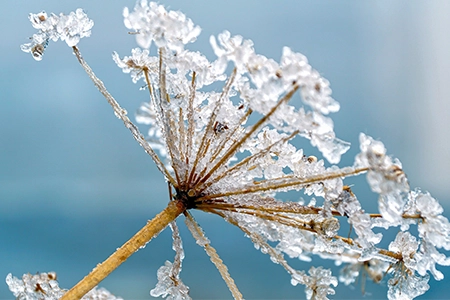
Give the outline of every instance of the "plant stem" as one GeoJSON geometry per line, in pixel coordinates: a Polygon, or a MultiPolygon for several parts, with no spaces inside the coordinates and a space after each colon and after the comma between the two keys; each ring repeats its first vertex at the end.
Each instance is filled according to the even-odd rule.
{"type": "Polygon", "coordinates": [[[171,201],[166,208],[151,220],[147,222],[147,224],[103,262],[95,267],[91,272],[75,285],[75,286],[62,296],[61,300],[71,300],[80,299],[88,292],[97,285],[121,264],[137,251],[148,243],[151,239],[155,237],[165,228],[181,214],[186,210],[186,206],[180,201],[171,201]]]}
{"type": "Polygon", "coordinates": [[[145,138],[140,132],[136,125],[131,122],[127,115],[127,111],[120,106],[120,105],[108,91],[103,83],[95,74],[91,68],[84,59],[81,54],[79,50],[76,46],[73,46],[73,51],[79,62],[82,67],[88,75],[95,85],[105,98],[113,109],[115,114],[118,118],[122,120],[126,128],[130,130],[133,136],[140,146],[144,148],[145,152],[149,154],[152,158],[160,172],[161,172],[174,187],[178,187],[177,183],[157,155],[145,138]]]}

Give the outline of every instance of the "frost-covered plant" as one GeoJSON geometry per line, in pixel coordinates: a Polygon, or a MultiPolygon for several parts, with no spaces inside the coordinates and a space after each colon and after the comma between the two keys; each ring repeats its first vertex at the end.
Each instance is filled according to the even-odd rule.
{"type": "Polygon", "coordinates": [[[328,114],[339,110],[339,105],[331,96],[329,82],[310,66],[305,56],[285,47],[279,62],[255,53],[252,42],[226,31],[209,40],[218,59],[211,62],[203,54],[185,49],[185,45],[195,41],[201,29],[180,12],[168,11],[162,6],[144,0],[137,3],[133,11],[124,9],[125,26],[134,32],[139,48],[132,49],[130,57],[113,53],[115,63],[136,82],[143,81],[150,98],[137,109],[136,121],[151,127],[145,138],[82,57],[77,45],[81,37],[89,36],[93,23],[80,8],[68,15],[30,14],[29,18],[38,33],[33,35],[31,42],[22,46],[22,50],[31,53],[36,60],[41,60],[49,40],[65,40],[88,75],[138,142],[152,158],[169,184],[170,201],[167,207],[113,254],[70,290],[65,292],[53,281],[40,282],[42,275],[25,275],[22,281],[8,275],[7,282],[16,297],[79,299],[93,288],[120,264],[169,225],[173,231],[174,262],[167,261],[158,271],[158,282],[150,295],[179,299],[189,299],[189,288],[181,282],[180,273],[184,252],[175,220],[183,213],[187,226],[199,245],[205,249],[236,299],[242,296],[223,262],[189,211],[195,209],[218,215],[244,232],[259,249],[290,274],[292,285],[303,284],[308,299],[324,299],[333,294],[338,278],[322,267],[311,267],[308,272],[296,270],[289,265],[284,256],[310,261],[312,254],[344,264],[339,279],[343,284],[351,284],[363,273],[376,282],[388,276],[388,299],[409,299],[423,294],[428,288],[429,272],[437,281],[444,278],[435,265],[449,265],[450,261],[439,249],[450,250],[450,222],[442,215],[443,209],[431,195],[418,189],[411,190],[399,160],[389,157],[382,143],[364,134],[360,134],[360,150],[352,167],[337,167],[341,155],[348,150],[349,144],[336,137],[328,114]],[[372,191],[379,194],[379,213],[367,213],[356,196],[343,179],[367,173],[367,180],[372,191]],[[277,200],[277,193],[301,190],[309,196],[324,198],[319,206],[314,197],[308,205],[277,200]],[[293,141],[299,136],[308,139],[331,165],[298,149],[293,141]],[[399,227],[399,233],[386,249],[378,246],[383,238],[382,233],[374,233],[373,228],[399,227]],[[346,237],[339,234],[341,222],[348,222],[354,230],[346,237]],[[221,91],[204,88],[218,82],[222,85],[221,91]],[[156,55],[151,55],[151,47],[156,48],[156,55]]]}

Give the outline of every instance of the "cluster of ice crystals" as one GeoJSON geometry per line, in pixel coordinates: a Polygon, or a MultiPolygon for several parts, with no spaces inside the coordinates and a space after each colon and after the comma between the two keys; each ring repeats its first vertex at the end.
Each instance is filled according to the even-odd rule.
{"type": "MultiPolygon", "coordinates": [[[[188,32],[198,32],[189,19],[188,24],[180,25],[187,18],[177,12],[167,11],[154,3],[139,1],[133,13],[125,10],[125,23],[137,30],[138,43],[143,47],[149,47],[153,40],[159,49],[159,58],[149,57],[147,50],[134,49],[131,56],[120,58],[114,53],[114,60],[124,72],[130,73],[134,82],[144,78],[152,94],[150,102],[141,105],[136,116],[138,123],[149,125],[148,142],[167,157],[168,168],[175,169],[181,174],[192,168],[194,162],[197,171],[205,173],[214,168],[216,172],[208,175],[211,181],[205,184],[206,192],[215,192],[253,188],[261,178],[269,186],[283,185],[284,176],[291,176],[292,180],[299,181],[299,188],[305,188],[306,193],[321,196],[337,197],[342,189],[342,179],[336,176],[316,184],[300,185],[301,178],[318,175],[324,172],[338,172],[339,168],[325,168],[323,161],[305,159],[302,151],[287,142],[297,134],[311,140],[330,162],[337,163],[349,145],[335,137],[332,120],[323,115],[339,110],[339,104],[330,97],[331,92],[328,81],[309,65],[304,56],[284,47],[280,63],[255,53],[252,41],[224,32],[218,36],[219,43],[211,37],[212,46],[218,58],[211,63],[199,53],[172,46],[178,38],[172,38],[171,27],[184,26],[188,32]],[[265,116],[270,112],[271,116],[265,123],[269,126],[259,126],[252,134],[245,137],[246,132],[253,129],[248,117],[253,110],[265,116]],[[300,95],[304,103],[310,107],[310,111],[289,104],[282,99],[297,89],[301,90],[300,95]],[[202,87],[220,81],[225,81],[222,93],[201,91],[202,87]],[[236,160],[236,153],[248,151],[251,155],[245,164],[236,160]],[[230,61],[234,65],[235,73],[230,75],[226,73],[230,61]],[[158,34],[163,29],[165,42],[159,42],[158,34]],[[233,147],[244,136],[246,141],[234,148],[233,147]],[[140,37],[146,40],[145,46],[139,42],[140,37]],[[222,172],[227,172],[227,176],[217,176],[222,172]],[[234,149],[230,155],[226,153],[230,148],[234,149]]],[[[290,188],[278,188],[281,192],[290,188]]]]}
{"type": "Polygon", "coordinates": [[[429,288],[428,282],[429,280],[429,276],[419,277],[411,274],[407,274],[400,272],[396,272],[393,278],[389,279],[388,284],[389,289],[387,295],[389,300],[407,300],[412,299],[421,295],[425,293],[429,288]]]}
{"type": "Polygon", "coordinates": [[[165,7],[154,2],[147,3],[147,0],[142,0],[137,2],[136,6],[131,13],[127,7],[123,10],[124,22],[126,28],[137,31],[136,39],[139,46],[143,48],[149,48],[153,40],[158,47],[166,47],[177,52],[183,50],[185,44],[190,43],[195,41],[201,30],[199,26],[194,26],[193,22],[182,13],[173,11],[166,11],[165,7]]]}
{"type": "MultiPolygon", "coordinates": [[[[346,285],[356,282],[359,277],[364,280],[366,276],[372,280],[376,283],[379,283],[383,278],[387,271],[389,267],[388,263],[382,260],[376,259],[371,259],[363,262],[351,263],[342,268],[340,273],[339,280],[346,285]]],[[[364,281],[360,284],[364,285],[364,281]]]]}
{"type": "Polygon", "coordinates": [[[320,267],[316,268],[312,266],[309,271],[309,276],[305,279],[306,283],[305,291],[307,299],[328,299],[326,295],[334,295],[335,292],[332,286],[336,287],[338,283],[337,278],[333,276],[330,270],[320,267]]]}
{"type": "Polygon", "coordinates": [[[125,73],[130,73],[133,81],[135,83],[140,79],[144,77],[144,73],[142,71],[143,68],[151,69],[153,73],[157,72],[158,65],[157,58],[149,56],[149,49],[142,50],[139,48],[134,48],[131,52],[131,56],[126,56],[121,60],[116,52],[113,53],[113,59],[116,63],[123,71],[125,73]]]}
{"type": "Polygon", "coordinates": [[[438,248],[443,248],[448,251],[450,248],[450,223],[448,219],[442,215],[443,209],[436,199],[435,199],[428,193],[416,192],[415,202],[417,210],[420,214],[424,221],[418,224],[419,236],[438,248]]]}
{"type": "Polygon", "coordinates": [[[417,239],[408,232],[399,232],[396,237],[395,240],[391,242],[389,246],[389,250],[402,255],[405,266],[410,269],[415,269],[415,263],[414,255],[418,248],[419,243],[418,243],[417,239]]]}
{"type": "Polygon", "coordinates": [[[447,218],[441,215],[443,210],[440,204],[428,193],[421,192],[420,190],[411,191],[408,204],[408,213],[419,213],[422,220],[418,225],[419,236],[421,240],[419,250],[416,254],[416,271],[423,276],[429,271],[433,275],[436,280],[442,280],[444,276],[441,272],[436,269],[436,264],[446,266],[450,266],[450,259],[436,249],[443,248],[448,251],[450,248],[450,223],[447,218]]]}
{"type": "Polygon", "coordinates": [[[189,294],[189,288],[180,281],[172,279],[172,273],[173,265],[170,261],[166,261],[164,266],[161,266],[158,270],[157,274],[158,280],[156,287],[150,291],[150,296],[157,297],[161,296],[170,300],[175,300],[190,299],[189,294]]]}
{"type": "MultiPolygon", "coordinates": [[[[51,300],[56,300],[61,298],[67,290],[60,288],[58,283],[56,273],[52,272],[40,273],[34,275],[28,274],[24,274],[21,279],[15,277],[11,274],[8,274],[6,278],[6,282],[10,290],[17,299],[22,300],[40,300],[44,299],[51,300]]],[[[122,300],[122,298],[114,296],[110,292],[103,288],[98,288],[96,287],[82,297],[82,300],[122,300]]]]}
{"type": "Polygon", "coordinates": [[[355,161],[355,166],[359,168],[368,167],[369,171],[367,176],[369,184],[374,192],[382,194],[389,194],[396,191],[406,192],[409,191],[409,185],[406,177],[401,168],[401,163],[396,159],[392,159],[390,156],[386,155],[386,150],[382,142],[374,140],[374,139],[362,133],[360,135],[360,147],[361,153],[356,156],[355,161]]]}
{"type": "Polygon", "coordinates": [[[333,121],[323,115],[339,110],[339,104],[330,96],[331,92],[328,81],[320,76],[318,72],[309,65],[306,57],[299,53],[295,53],[287,47],[283,48],[280,64],[254,52],[252,41],[244,39],[240,36],[231,36],[230,32],[226,31],[218,36],[218,44],[214,36],[210,40],[214,51],[218,58],[218,66],[222,65],[224,70],[228,62],[233,62],[238,72],[242,76],[237,84],[241,97],[247,100],[250,108],[263,114],[267,114],[273,107],[279,98],[295,86],[299,86],[303,102],[311,108],[312,112],[307,112],[302,108],[298,109],[289,105],[283,105],[272,117],[272,124],[279,130],[287,132],[299,130],[303,136],[311,140],[312,145],[317,147],[330,162],[336,163],[340,160],[340,156],[348,150],[349,144],[336,138],[333,129],[333,121]]]}
{"type": "Polygon", "coordinates": [[[150,291],[150,296],[157,297],[161,296],[170,300],[180,300],[191,299],[189,295],[189,289],[181,280],[179,276],[182,268],[182,261],[184,258],[184,252],[181,239],[177,225],[173,221],[170,225],[172,230],[173,244],[172,248],[176,253],[173,263],[166,261],[164,265],[159,268],[157,273],[158,281],[155,288],[150,291]]]}
{"type": "Polygon", "coordinates": [[[372,249],[373,245],[378,244],[382,238],[382,234],[380,233],[375,234],[372,230],[372,221],[369,214],[365,213],[362,208],[360,203],[349,187],[345,187],[342,191],[340,195],[336,198],[332,199],[333,204],[337,211],[342,215],[348,217],[348,221],[351,225],[358,237],[355,241],[360,245],[362,249],[372,249]]]}
{"type": "Polygon", "coordinates": [[[399,225],[402,221],[402,215],[405,209],[406,200],[403,194],[409,191],[409,186],[407,178],[401,168],[401,164],[397,159],[393,159],[386,154],[386,150],[382,142],[376,141],[372,138],[362,133],[360,135],[360,147],[361,153],[355,157],[355,168],[368,168],[367,180],[373,192],[380,193],[379,204],[379,209],[384,219],[394,225],[399,225]]]}
{"type": "Polygon", "coordinates": [[[81,300],[123,300],[123,298],[115,296],[109,292],[109,291],[104,288],[102,288],[94,287],[94,288],[81,298],[81,300]]]}
{"type": "Polygon", "coordinates": [[[411,299],[423,294],[429,289],[428,281],[429,279],[429,275],[422,272],[421,276],[417,276],[415,272],[418,263],[422,263],[418,260],[422,257],[416,254],[419,244],[415,237],[408,232],[399,232],[394,241],[390,243],[389,250],[402,255],[402,262],[397,263],[397,270],[393,275],[393,276],[388,282],[389,289],[388,294],[388,299],[411,299]]]}
{"type": "Polygon", "coordinates": [[[32,42],[20,46],[23,52],[31,53],[36,60],[41,60],[45,49],[47,46],[49,40],[56,41],[60,39],[66,42],[68,46],[72,47],[77,45],[81,38],[90,36],[92,28],[94,24],[92,20],[89,19],[82,9],[78,8],[75,12],[71,12],[67,15],[61,13],[60,15],[51,14],[48,16],[46,12],[43,11],[37,14],[30,14],[29,19],[33,27],[39,31],[31,37],[32,42]]]}
{"type": "Polygon", "coordinates": [[[33,275],[31,274],[24,274],[21,279],[15,277],[11,274],[8,274],[6,278],[6,282],[10,290],[14,295],[18,299],[36,300],[44,298],[49,299],[58,299],[67,291],[60,288],[56,279],[56,275],[53,271],[48,273],[41,273],[33,275]]]}

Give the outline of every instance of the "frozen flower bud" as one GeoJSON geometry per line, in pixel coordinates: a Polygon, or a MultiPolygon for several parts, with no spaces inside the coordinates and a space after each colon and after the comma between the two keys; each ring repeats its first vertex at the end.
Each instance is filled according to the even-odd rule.
{"type": "Polygon", "coordinates": [[[419,236],[434,246],[439,248],[443,248],[448,251],[450,248],[450,223],[448,219],[442,215],[443,209],[437,200],[432,197],[429,193],[417,190],[412,192],[410,196],[412,200],[413,204],[423,220],[418,225],[419,236]]]}
{"type": "Polygon", "coordinates": [[[306,280],[306,286],[305,291],[307,299],[328,299],[326,295],[334,295],[335,293],[334,289],[330,286],[336,287],[338,283],[337,278],[332,275],[331,271],[327,269],[323,269],[322,267],[314,268],[316,267],[311,267],[309,271],[310,276],[306,280]]]}
{"type": "Polygon", "coordinates": [[[59,39],[66,41],[68,46],[72,47],[77,45],[81,38],[90,36],[93,25],[93,21],[89,19],[82,9],[78,8],[75,12],[72,12],[67,15],[61,13],[59,16],[52,13],[49,17],[46,12],[43,11],[37,14],[30,14],[29,19],[33,27],[39,31],[32,36],[30,43],[21,45],[21,50],[28,53],[31,53],[34,59],[40,61],[48,44],[49,40],[57,41],[59,39]]]}
{"type": "Polygon", "coordinates": [[[195,26],[191,19],[187,18],[183,13],[174,11],[167,11],[164,7],[153,2],[148,3],[146,0],[142,0],[137,2],[136,6],[131,13],[127,7],[123,12],[125,26],[129,29],[137,31],[136,39],[139,46],[143,48],[149,48],[153,40],[157,47],[166,47],[176,52],[183,50],[185,44],[195,41],[201,30],[199,26],[195,26]]]}
{"type": "Polygon", "coordinates": [[[125,56],[122,60],[116,52],[113,53],[113,59],[116,64],[121,68],[124,73],[130,73],[133,81],[135,83],[140,79],[144,77],[144,73],[143,70],[146,69],[152,72],[152,73],[156,73],[158,69],[158,61],[156,57],[150,57],[148,49],[142,51],[139,47],[131,50],[131,56],[125,56]]]}
{"type": "Polygon", "coordinates": [[[81,38],[85,37],[89,37],[91,33],[91,29],[93,26],[93,21],[89,19],[82,9],[78,8],[75,12],[71,12],[69,15],[60,14],[60,18],[56,28],[60,36],[61,40],[66,41],[67,45],[71,47],[76,46],[81,38]]]}
{"type": "Polygon", "coordinates": [[[415,268],[414,256],[418,248],[419,244],[415,237],[408,232],[399,232],[396,237],[394,241],[391,242],[389,246],[389,250],[398,253],[403,257],[403,261],[408,268],[413,269],[415,268]]]}
{"type": "Polygon", "coordinates": [[[376,140],[362,133],[360,135],[360,145],[361,153],[356,156],[355,161],[355,167],[360,168],[368,167],[369,171],[367,175],[367,179],[373,191],[378,193],[385,194],[396,192],[405,192],[409,191],[409,185],[406,176],[401,168],[401,164],[397,159],[393,159],[386,154],[386,149],[382,142],[376,140]]]}

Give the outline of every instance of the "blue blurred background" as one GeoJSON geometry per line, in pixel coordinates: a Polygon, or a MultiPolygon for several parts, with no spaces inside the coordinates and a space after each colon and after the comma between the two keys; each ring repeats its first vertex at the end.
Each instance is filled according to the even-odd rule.
{"type": "MultiPolygon", "coordinates": [[[[57,271],[61,287],[69,288],[125,241],[166,205],[168,198],[166,184],[150,159],[135,142],[87,77],[65,43],[51,43],[40,63],[18,49],[34,32],[27,18],[29,12],[68,12],[82,6],[95,23],[91,38],[82,40],[79,46],[84,56],[115,97],[132,113],[147,96],[111,61],[112,50],[126,56],[136,44],[123,25],[122,10],[124,6],[133,7],[135,1],[62,1],[52,0],[32,1],[19,0],[2,2],[0,57],[1,61],[0,152],[0,280],[10,272],[17,276],[27,273],[57,271]]],[[[389,151],[401,160],[412,185],[428,190],[442,203],[448,218],[450,209],[450,133],[450,34],[450,1],[237,1],[160,1],[172,9],[182,11],[204,30],[197,43],[189,47],[204,52],[210,59],[214,58],[208,39],[225,29],[253,40],[257,52],[278,60],[285,45],[308,56],[311,64],[331,82],[334,97],[341,103],[341,111],[333,115],[337,136],[353,143],[353,148],[344,156],[340,166],[351,164],[358,149],[358,133],[364,132],[383,141],[389,151]]],[[[226,264],[245,297],[249,299],[304,298],[304,288],[291,286],[288,274],[255,249],[242,232],[214,216],[193,212],[226,264]]],[[[156,272],[166,259],[173,260],[170,231],[166,231],[127,261],[100,285],[127,299],[147,299],[156,282],[156,272]]],[[[180,221],[186,255],[181,276],[189,287],[193,298],[218,299],[231,297],[225,285],[202,249],[196,245],[180,221]]],[[[364,178],[346,180],[373,211],[376,207],[376,196],[368,191],[364,178]]],[[[421,298],[448,298],[445,285],[450,275],[450,269],[441,268],[447,276],[443,282],[429,281],[433,288],[421,298]]],[[[362,298],[360,287],[351,288],[343,286],[337,288],[337,298],[362,298]]],[[[386,287],[368,284],[365,290],[375,298],[386,298],[386,287]]],[[[4,282],[0,287],[0,299],[13,299],[4,282]]],[[[292,260],[294,267],[308,270],[309,264],[292,260]]],[[[315,258],[312,264],[317,266],[323,263],[315,258]]]]}

